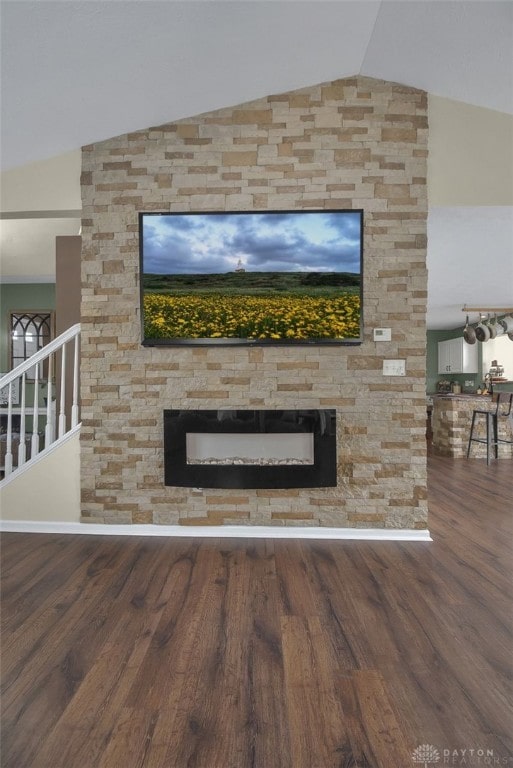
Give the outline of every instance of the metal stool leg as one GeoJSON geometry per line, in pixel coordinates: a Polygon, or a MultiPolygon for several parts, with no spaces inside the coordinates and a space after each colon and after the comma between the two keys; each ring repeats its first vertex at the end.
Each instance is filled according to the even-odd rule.
{"type": "Polygon", "coordinates": [[[467,460],[469,457],[472,443],[474,431],[475,420],[476,416],[476,412],[473,412],[472,417],[471,427],[467,450],[467,460]]]}
{"type": "Polygon", "coordinates": [[[490,455],[491,441],[492,423],[491,425],[492,419],[492,414],[490,413],[486,415],[486,453],[487,465],[491,464],[490,463],[490,455]]]}
{"type": "Polygon", "coordinates": [[[494,453],[495,459],[498,459],[498,421],[497,414],[492,414],[493,432],[494,449],[494,453]]]}

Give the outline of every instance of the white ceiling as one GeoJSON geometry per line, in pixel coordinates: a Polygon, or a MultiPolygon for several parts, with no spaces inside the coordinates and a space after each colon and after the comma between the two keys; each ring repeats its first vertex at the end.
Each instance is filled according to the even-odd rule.
{"type": "MultiPolygon", "coordinates": [[[[492,0],[228,0],[139,0],[72,0],[1,0],[1,151],[2,169],[14,168],[70,152],[87,143],[276,93],[357,74],[392,80],[427,90],[433,94],[513,115],[513,2],[492,0]]],[[[452,327],[461,323],[461,312],[444,315],[430,311],[436,296],[440,297],[447,274],[437,255],[437,264],[430,264],[429,327],[452,327]]],[[[9,237],[17,260],[30,259],[32,243],[21,244],[15,240],[35,232],[17,219],[19,227],[16,235],[14,221],[8,221],[9,237]]],[[[75,209],[77,204],[60,201],[58,205],[42,204],[37,209],[28,201],[23,210],[75,209]]],[[[483,281],[502,282],[485,270],[473,288],[482,291],[483,281]]],[[[25,263],[20,275],[41,275],[45,270],[25,263]]],[[[434,245],[437,237],[433,222],[449,220],[432,212],[430,227],[434,245]]],[[[57,234],[68,234],[59,229],[64,219],[55,219],[57,234]]],[[[464,295],[467,302],[473,301],[472,285],[464,295]]],[[[42,225],[42,237],[49,227],[47,218],[42,225]]],[[[430,248],[429,258],[439,250],[430,248]]]]}

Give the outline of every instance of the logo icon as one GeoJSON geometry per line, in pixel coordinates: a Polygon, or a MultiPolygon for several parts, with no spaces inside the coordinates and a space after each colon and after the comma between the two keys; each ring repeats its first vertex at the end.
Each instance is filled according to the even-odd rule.
{"type": "Polygon", "coordinates": [[[426,768],[430,765],[438,763],[440,760],[440,754],[437,748],[432,745],[426,744],[421,744],[412,752],[412,761],[417,764],[421,765],[426,768]]]}

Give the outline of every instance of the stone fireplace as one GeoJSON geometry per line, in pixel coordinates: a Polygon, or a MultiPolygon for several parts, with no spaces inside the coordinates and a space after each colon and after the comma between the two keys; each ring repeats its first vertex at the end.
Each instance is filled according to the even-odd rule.
{"type": "MultiPolygon", "coordinates": [[[[109,139],[83,148],[82,292],[81,439],[82,520],[86,522],[197,525],[254,525],[423,529],[427,524],[425,419],[426,217],[427,97],[424,92],[397,84],[359,76],[322,84],[109,139]],[[138,214],[143,211],[301,210],[362,208],[364,212],[363,285],[363,343],[355,347],[296,346],[147,348],[141,345],[138,214]],[[171,404],[175,410],[334,410],[336,414],[336,486],[215,488],[204,483],[194,488],[164,484],[164,410],[171,404]],[[384,359],[404,359],[407,374],[399,378],[382,375],[384,359]],[[391,328],[391,342],[374,342],[373,328],[391,328]]],[[[296,473],[308,473],[309,466],[300,466],[296,473]]]]}
{"type": "Polygon", "coordinates": [[[268,410],[259,409],[215,410],[188,410],[164,410],[164,462],[165,484],[169,486],[190,487],[253,489],[257,488],[284,489],[336,486],[336,413],[334,409],[268,410]]]}

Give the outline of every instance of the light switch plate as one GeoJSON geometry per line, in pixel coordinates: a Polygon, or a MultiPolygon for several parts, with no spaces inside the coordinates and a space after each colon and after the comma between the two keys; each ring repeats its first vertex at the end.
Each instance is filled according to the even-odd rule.
{"type": "Polygon", "coordinates": [[[396,359],[394,360],[383,360],[383,375],[390,376],[405,376],[406,372],[405,367],[405,359],[396,359]]]}
{"type": "Polygon", "coordinates": [[[391,341],[391,328],[375,328],[373,332],[373,338],[375,342],[380,341],[391,341]]]}

